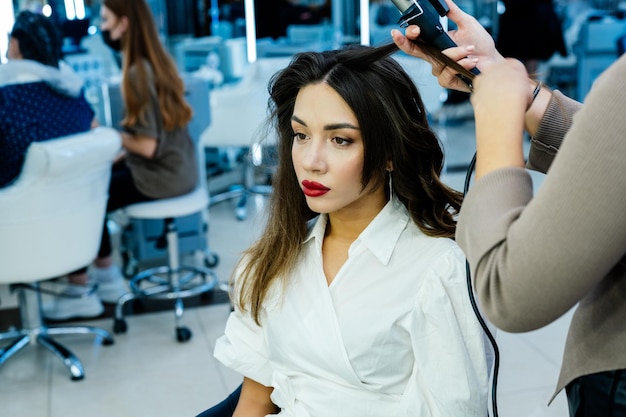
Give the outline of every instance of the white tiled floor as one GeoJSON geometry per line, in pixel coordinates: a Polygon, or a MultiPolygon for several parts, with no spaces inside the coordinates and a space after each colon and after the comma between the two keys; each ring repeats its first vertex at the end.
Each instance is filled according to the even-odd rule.
{"type": "MultiPolygon", "coordinates": [[[[85,367],[86,379],[73,383],[61,362],[39,346],[29,346],[0,367],[0,417],[149,417],[193,416],[222,399],[240,383],[241,377],[218,363],[211,355],[215,341],[222,333],[230,309],[228,304],[191,308],[185,311],[186,323],[194,333],[188,343],[178,343],[174,336],[174,318],[172,312],[161,312],[128,317],[128,333],[115,336],[115,345],[102,346],[90,336],[67,336],[58,338],[81,359],[85,367]]],[[[562,349],[570,315],[568,314],[546,328],[526,334],[510,334],[498,330],[497,337],[501,358],[497,396],[498,411],[500,417],[564,417],[568,415],[564,393],[559,394],[551,406],[547,407],[558,373],[562,349]]],[[[222,280],[226,280],[236,259],[255,237],[262,224],[263,197],[249,200],[250,215],[243,223],[234,219],[231,202],[223,202],[211,208],[209,244],[221,257],[216,271],[222,280]]],[[[473,152],[473,125],[468,123],[460,127],[441,131],[450,165],[468,163],[473,152]]],[[[446,182],[458,189],[462,187],[465,173],[444,175],[446,182]]],[[[0,286],[1,308],[11,307],[15,302],[7,292],[6,287],[0,286]]],[[[108,319],[85,322],[111,331],[112,321],[108,319]]]]}

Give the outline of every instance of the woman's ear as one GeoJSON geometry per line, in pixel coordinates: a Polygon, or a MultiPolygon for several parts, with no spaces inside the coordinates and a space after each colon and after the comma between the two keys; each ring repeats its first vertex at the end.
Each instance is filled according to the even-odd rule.
{"type": "Polygon", "coordinates": [[[390,172],[393,171],[393,162],[391,161],[387,161],[386,168],[386,170],[390,172]]]}
{"type": "Polygon", "coordinates": [[[120,19],[119,23],[121,30],[122,35],[127,32],[129,24],[129,20],[127,16],[122,16],[120,19]]]}
{"type": "Polygon", "coordinates": [[[11,36],[9,40],[9,45],[7,53],[7,58],[10,60],[24,59],[20,49],[19,45],[19,41],[16,37],[11,36]]]}

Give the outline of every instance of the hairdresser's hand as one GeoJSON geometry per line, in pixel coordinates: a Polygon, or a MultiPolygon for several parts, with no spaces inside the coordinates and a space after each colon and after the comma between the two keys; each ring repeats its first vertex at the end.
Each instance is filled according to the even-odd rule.
{"type": "Polygon", "coordinates": [[[476,179],[481,177],[497,169],[505,167],[524,167],[523,143],[524,121],[526,111],[532,100],[532,90],[528,81],[528,75],[524,66],[520,61],[513,59],[506,59],[491,66],[474,79],[473,86],[473,92],[470,98],[474,108],[477,148],[476,179]]]}
{"type": "MultiPolygon", "coordinates": [[[[501,54],[497,51],[492,37],[474,17],[464,12],[451,0],[445,0],[450,9],[447,17],[457,25],[458,29],[449,31],[448,35],[459,46],[443,50],[445,54],[469,70],[475,67],[482,71],[486,70],[489,66],[504,59],[501,54]]],[[[418,38],[420,33],[420,27],[411,24],[405,31],[406,36],[396,29],[392,31],[393,40],[399,48],[408,54],[428,61],[432,66],[432,72],[438,79],[440,85],[446,88],[462,91],[468,91],[467,86],[456,76],[456,72],[438,63],[425,54],[418,45],[410,41],[418,38]]]]}
{"type": "Polygon", "coordinates": [[[494,64],[481,74],[474,79],[474,89],[471,98],[472,103],[476,111],[486,110],[485,112],[494,117],[498,114],[502,114],[517,113],[518,117],[523,118],[526,110],[530,105],[532,97],[532,90],[529,86],[528,75],[524,66],[519,60],[509,58],[494,64]]]}

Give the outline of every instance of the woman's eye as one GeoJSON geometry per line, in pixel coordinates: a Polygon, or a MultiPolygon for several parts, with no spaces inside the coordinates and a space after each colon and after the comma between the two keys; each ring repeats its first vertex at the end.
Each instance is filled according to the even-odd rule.
{"type": "Polygon", "coordinates": [[[294,132],[294,134],[293,136],[295,140],[305,140],[307,137],[307,135],[303,133],[298,132],[294,132]]]}
{"type": "Polygon", "coordinates": [[[348,139],[339,137],[335,137],[332,139],[337,145],[342,146],[346,146],[353,142],[352,141],[348,139]]]}

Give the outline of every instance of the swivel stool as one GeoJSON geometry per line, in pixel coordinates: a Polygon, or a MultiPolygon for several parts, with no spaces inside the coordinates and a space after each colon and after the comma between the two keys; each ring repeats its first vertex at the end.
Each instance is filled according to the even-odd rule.
{"type": "Polygon", "coordinates": [[[183,325],[182,319],[184,310],[183,299],[205,293],[214,289],[217,283],[217,277],[212,269],[193,265],[181,265],[180,260],[178,234],[176,223],[176,218],[207,210],[208,204],[208,194],[203,184],[193,191],[182,196],[133,204],[123,209],[128,218],[141,219],[164,219],[164,234],[167,247],[168,264],[144,270],[135,275],[129,282],[130,291],[120,297],[116,304],[113,329],[114,333],[125,333],[127,329],[127,323],[124,317],[124,307],[129,301],[140,298],[149,298],[174,301],[174,306],[176,330],[176,337],[179,342],[184,342],[190,339],[192,334],[189,328],[183,325]]]}

